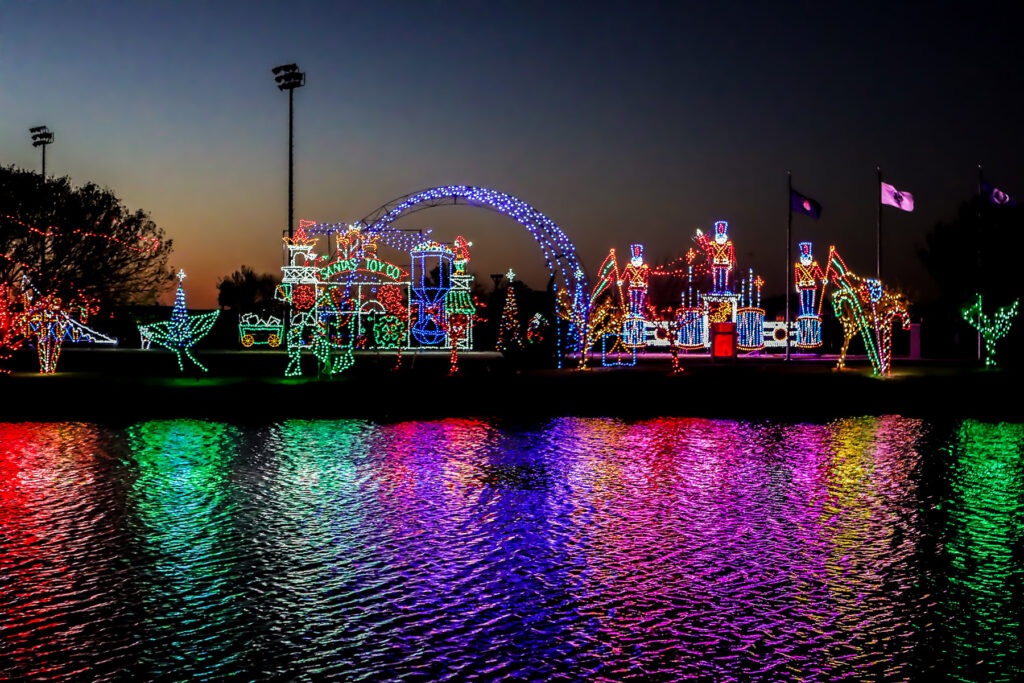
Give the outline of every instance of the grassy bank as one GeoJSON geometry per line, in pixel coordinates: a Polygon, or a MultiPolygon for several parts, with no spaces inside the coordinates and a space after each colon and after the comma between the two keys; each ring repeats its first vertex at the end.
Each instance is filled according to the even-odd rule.
{"type": "Polygon", "coordinates": [[[211,373],[179,374],[173,354],[157,351],[105,349],[67,352],[56,375],[40,376],[28,367],[0,380],[5,390],[0,420],[86,420],[119,423],[143,419],[187,417],[238,421],[352,417],[386,420],[500,416],[532,419],[559,415],[614,416],[618,417],[697,416],[815,420],[847,415],[896,414],[930,417],[972,417],[1015,421],[1024,420],[1024,411],[1015,397],[1020,378],[1018,374],[981,371],[972,366],[938,362],[896,363],[893,377],[876,379],[862,361],[847,371],[833,371],[834,360],[806,358],[786,363],[777,358],[742,358],[732,363],[714,364],[705,357],[683,357],[684,373],[668,375],[668,356],[650,356],[633,368],[599,368],[583,372],[572,370],[517,369],[496,353],[462,355],[462,374],[449,378],[447,353],[407,355],[400,370],[393,371],[394,355],[361,354],[355,367],[338,377],[316,377],[313,359],[308,359],[306,378],[283,378],[286,359],[282,352],[207,352],[201,356],[211,373]]]}

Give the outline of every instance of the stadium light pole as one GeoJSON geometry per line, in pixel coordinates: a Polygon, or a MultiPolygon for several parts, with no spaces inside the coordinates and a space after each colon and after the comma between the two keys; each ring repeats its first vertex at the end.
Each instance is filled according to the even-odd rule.
{"type": "Polygon", "coordinates": [[[45,182],[46,175],[46,146],[53,143],[54,139],[53,132],[49,130],[46,125],[31,127],[29,130],[31,135],[33,147],[42,147],[41,153],[42,166],[41,173],[45,182]]]}
{"type": "MultiPolygon", "coordinates": [[[[49,130],[46,125],[31,127],[29,130],[32,140],[33,147],[41,147],[41,175],[44,189],[46,186],[46,147],[54,142],[54,137],[53,132],[49,130]]],[[[48,246],[48,240],[45,234],[41,238],[40,260],[39,271],[40,284],[45,285],[46,257],[46,253],[48,246]]]]}
{"type": "Polygon", "coordinates": [[[288,237],[293,238],[293,98],[295,89],[305,85],[305,73],[298,70],[297,65],[293,63],[277,66],[272,69],[279,90],[283,91],[287,90],[289,95],[289,118],[288,173],[288,237]]]}

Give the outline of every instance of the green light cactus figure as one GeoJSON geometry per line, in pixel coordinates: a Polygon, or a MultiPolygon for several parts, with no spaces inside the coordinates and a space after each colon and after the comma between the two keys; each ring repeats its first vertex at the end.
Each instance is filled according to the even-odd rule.
{"type": "Polygon", "coordinates": [[[985,342],[985,368],[993,368],[997,367],[996,358],[996,342],[1007,334],[1011,328],[1018,311],[1019,299],[1014,301],[1011,305],[999,308],[990,318],[983,313],[982,302],[982,295],[978,293],[976,302],[962,310],[962,316],[966,322],[977,329],[985,342]]]}

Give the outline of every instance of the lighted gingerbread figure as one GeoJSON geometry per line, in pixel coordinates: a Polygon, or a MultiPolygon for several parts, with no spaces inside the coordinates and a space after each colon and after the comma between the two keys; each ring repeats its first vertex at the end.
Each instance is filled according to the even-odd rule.
{"type": "Polygon", "coordinates": [[[794,279],[799,298],[799,306],[797,340],[796,345],[803,348],[815,348],[821,346],[822,342],[821,333],[821,321],[816,305],[816,294],[819,283],[823,281],[825,277],[824,273],[817,262],[813,259],[811,242],[799,242],[800,256],[799,261],[794,265],[795,275],[794,279]]]}
{"type": "Polygon", "coordinates": [[[622,282],[627,285],[625,312],[625,317],[623,323],[623,344],[630,349],[644,346],[646,338],[645,331],[646,327],[645,314],[647,306],[648,282],[651,268],[643,261],[643,244],[631,244],[631,259],[621,273],[622,282]]]}
{"type": "Polygon", "coordinates": [[[716,221],[714,241],[698,229],[696,241],[705,251],[707,261],[712,270],[713,284],[712,291],[718,293],[729,291],[729,276],[736,262],[734,245],[728,238],[728,223],[724,221],[716,221]]]}

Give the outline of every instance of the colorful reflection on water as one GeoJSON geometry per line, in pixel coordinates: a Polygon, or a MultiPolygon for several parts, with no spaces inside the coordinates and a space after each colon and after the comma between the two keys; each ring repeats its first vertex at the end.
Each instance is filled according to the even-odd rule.
{"type": "Polygon", "coordinates": [[[147,422],[120,431],[88,424],[0,424],[0,679],[153,679],[366,680],[921,680],[943,673],[968,682],[1020,679],[1024,426],[973,422],[938,424],[897,417],[871,417],[815,425],[675,418],[636,422],[566,418],[525,426],[473,419],[379,424],[362,421],[290,421],[259,428],[190,420],[147,422]]]}

